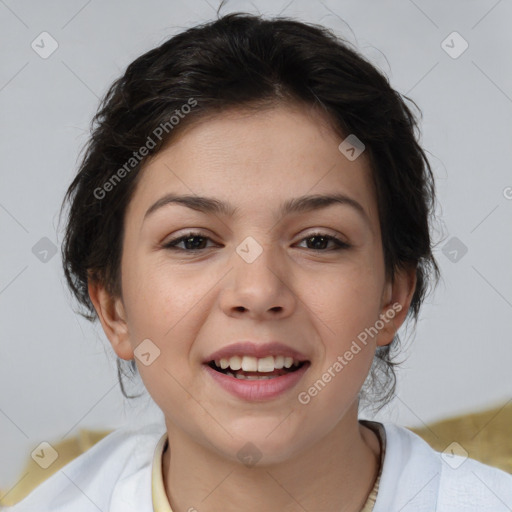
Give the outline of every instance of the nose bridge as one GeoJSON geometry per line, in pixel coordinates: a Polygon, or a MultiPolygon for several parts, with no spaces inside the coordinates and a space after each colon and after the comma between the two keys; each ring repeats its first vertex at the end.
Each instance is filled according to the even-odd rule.
{"type": "Polygon", "coordinates": [[[280,266],[278,252],[268,241],[268,236],[265,242],[263,242],[264,236],[253,236],[249,235],[235,248],[236,256],[234,259],[237,281],[241,282],[239,278],[248,278],[250,283],[253,279],[257,282],[267,285],[269,280],[274,284],[275,280],[280,281],[276,275],[280,266]]]}
{"type": "Polygon", "coordinates": [[[277,249],[267,243],[263,244],[258,241],[257,237],[261,240],[263,237],[253,236],[248,236],[236,246],[232,261],[233,262],[232,279],[230,285],[230,290],[225,296],[224,307],[240,310],[240,307],[260,314],[278,308],[289,312],[293,306],[294,298],[286,279],[285,265],[277,249]]]}

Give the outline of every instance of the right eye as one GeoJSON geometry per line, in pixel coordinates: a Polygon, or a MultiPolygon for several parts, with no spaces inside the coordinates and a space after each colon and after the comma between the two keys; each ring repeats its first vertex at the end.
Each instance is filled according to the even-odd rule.
{"type": "Polygon", "coordinates": [[[188,252],[192,252],[199,251],[204,249],[204,247],[198,247],[198,245],[203,245],[201,242],[197,243],[197,240],[211,240],[210,238],[199,232],[189,232],[187,234],[171,240],[165,243],[162,247],[165,249],[175,250],[188,252]],[[184,248],[179,247],[177,246],[182,243],[186,244],[184,248]]]}

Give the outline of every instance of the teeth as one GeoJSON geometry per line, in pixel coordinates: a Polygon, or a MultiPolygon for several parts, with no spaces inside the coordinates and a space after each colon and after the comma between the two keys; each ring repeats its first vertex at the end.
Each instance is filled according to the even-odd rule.
{"type": "Polygon", "coordinates": [[[276,356],[274,359],[274,365],[275,369],[282,369],[284,366],[284,357],[282,356],[276,356]]]}
{"type": "Polygon", "coordinates": [[[242,369],[245,371],[254,371],[254,372],[258,370],[258,362],[257,358],[248,356],[243,356],[242,361],[242,369]]]}
{"type": "Polygon", "coordinates": [[[270,376],[245,376],[242,374],[237,374],[236,376],[235,375],[228,372],[228,375],[237,377],[235,378],[239,379],[244,380],[266,380],[271,379],[276,377],[270,376]]]}
{"type": "Polygon", "coordinates": [[[273,356],[269,356],[264,358],[258,359],[258,372],[270,372],[274,371],[274,358],[273,356]]]}
{"type": "Polygon", "coordinates": [[[242,358],[238,356],[234,356],[229,359],[229,365],[232,370],[240,370],[242,367],[242,358]]]}
{"type": "Polygon", "coordinates": [[[286,368],[290,368],[292,366],[293,362],[293,358],[291,357],[285,357],[284,360],[284,367],[286,368]]]}
{"type": "Polygon", "coordinates": [[[234,356],[228,359],[224,358],[215,361],[215,365],[223,370],[228,369],[236,371],[241,369],[247,372],[254,372],[269,373],[277,369],[296,367],[300,365],[299,361],[295,360],[291,357],[286,357],[279,355],[281,356],[269,356],[262,358],[258,358],[250,356],[234,356]]]}

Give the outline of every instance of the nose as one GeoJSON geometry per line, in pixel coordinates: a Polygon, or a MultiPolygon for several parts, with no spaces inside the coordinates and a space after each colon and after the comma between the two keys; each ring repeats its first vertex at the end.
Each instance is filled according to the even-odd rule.
{"type": "Polygon", "coordinates": [[[278,249],[258,244],[260,248],[256,251],[256,247],[250,242],[246,245],[240,244],[232,259],[232,268],[227,277],[220,301],[222,308],[227,315],[234,316],[244,315],[256,319],[268,319],[283,318],[292,314],[297,305],[298,299],[293,289],[293,280],[292,273],[283,258],[279,258],[278,249]],[[246,253],[242,250],[249,248],[246,253]]]}

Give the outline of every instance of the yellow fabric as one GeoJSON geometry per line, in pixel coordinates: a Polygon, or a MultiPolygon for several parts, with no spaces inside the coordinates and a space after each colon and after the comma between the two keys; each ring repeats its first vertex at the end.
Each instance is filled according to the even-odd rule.
{"type": "Polygon", "coordinates": [[[383,464],[385,456],[386,450],[386,435],[385,430],[382,424],[376,422],[366,421],[361,421],[368,427],[373,429],[377,435],[379,439],[381,455],[380,453],[380,463],[378,475],[376,481],[372,490],[369,495],[365,504],[360,512],[372,512],[376,501],[381,477],[383,468],[383,464]]]}
{"type": "Polygon", "coordinates": [[[4,489],[0,490],[0,506],[11,506],[18,502],[26,496],[35,488],[48,478],[75,458],[83,453],[112,431],[110,430],[101,430],[95,431],[91,430],[81,429],[77,436],[58,442],[49,442],[58,454],[58,459],[46,469],[41,468],[32,458],[29,453],[28,459],[21,473],[13,486],[9,489],[4,489]]]}
{"type": "Polygon", "coordinates": [[[162,460],[162,456],[167,447],[167,431],[161,438],[155,450],[153,461],[152,474],[152,494],[153,508],[154,512],[172,512],[166,493],[163,480],[162,460]]]}
{"type": "Polygon", "coordinates": [[[454,441],[460,444],[463,450],[468,453],[468,457],[479,461],[485,464],[499,468],[512,474],[512,400],[502,405],[483,411],[466,414],[436,422],[431,423],[423,427],[408,428],[421,437],[437,451],[442,452],[454,441]]]}
{"type": "MultiPolygon", "coordinates": [[[[419,435],[436,450],[441,452],[446,449],[448,445],[454,441],[458,442],[468,453],[469,457],[484,463],[512,473],[512,444],[510,432],[512,431],[512,402],[483,411],[467,414],[429,424],[422,428],[416,427],[408,428],[419,435]]],[[[46,470],[41,469],[28,454],[26,464],[13,487],[0,489],[0,506],[10,506],[20,501],[42,482],[76,457],[84,452],[108,434],[111,430],[95,431],[82,429],[76,437],[56,443],[50,442],[59,454],[58,459],[46,470]]]]}

